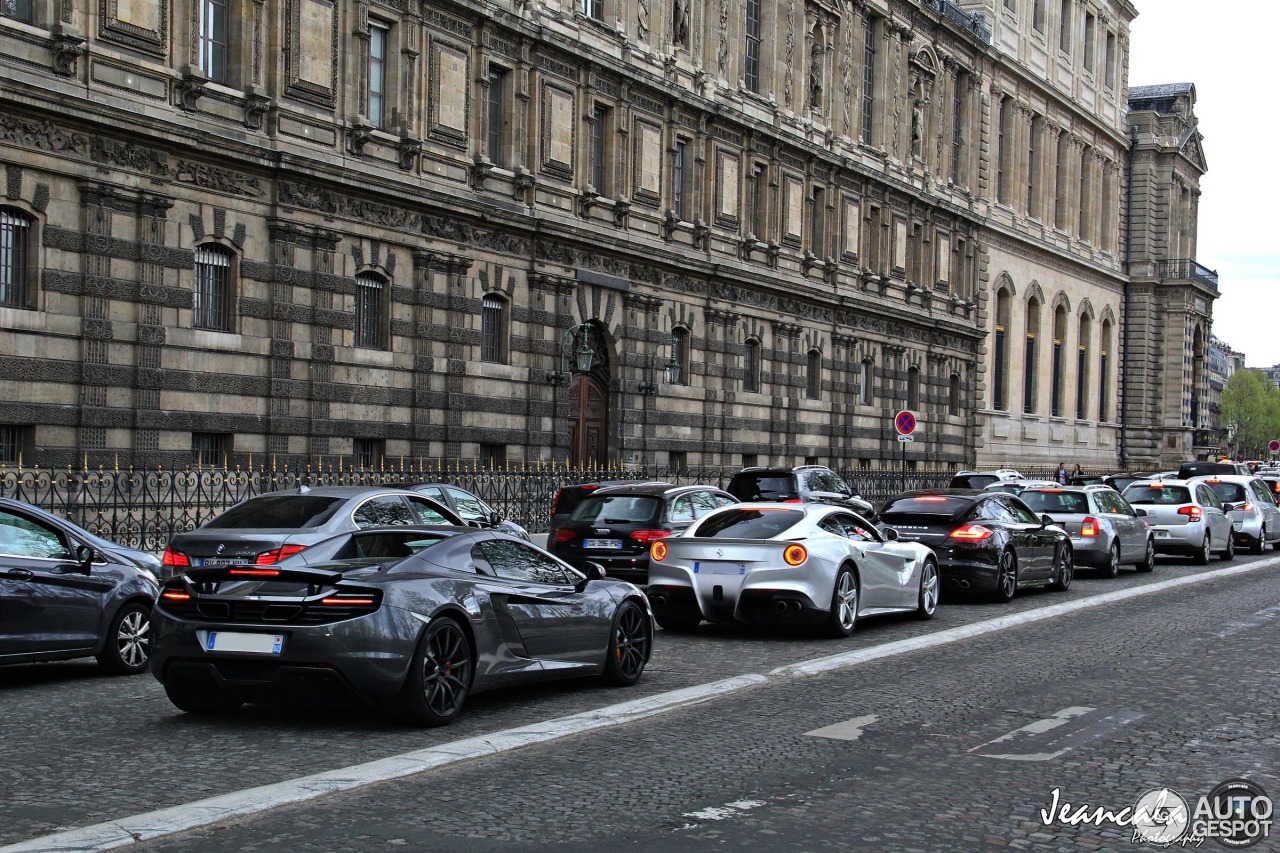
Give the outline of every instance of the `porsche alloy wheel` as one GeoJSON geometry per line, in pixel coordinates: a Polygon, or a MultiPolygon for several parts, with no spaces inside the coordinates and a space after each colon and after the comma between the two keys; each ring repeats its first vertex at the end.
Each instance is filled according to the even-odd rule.
{"type": "Polygon", "coordinates": [[[469,641],[458,622],[450,617],[444,616],[433,619],[421,639],[410,668],[410,673],[400,694],[389,704],[389,711],[397,718],[415,725],[438,726],[448,724],[460,714],[468,696],[473,672],[473,657],[469,641]]]}
{"type": "Polygon", "coordinates": [[[1055,591],[1064,592],[1069,589],[1074,577],[1074,561],[1072,548],[1065,544],[1061,544],[1058,549],[1055,559],[1055,578],[1052,587],[1055,591]]]}
{"type": "Polygon", "coordinates": [[[834,637],[847,637],[852,634],[856,626],[858,607],[858,584],[853,572],[847,568],[842,568],[837,576],[834,586],[830,614],[827,625],[827,633],[834,637]]]}
{"type": "Polygon", "coordinates": [[[925,564],[922,573],[918,598],[917,617],[921,619],[931,619],[936,613],[939,600],[939,583],[937,566],[930,558],[925,564]]]}
{"type": "Polygon", "coordinates": [[[640,680],[650,655],[652,643],[652,634],[649,618],[641,606],[629,599],[620,605],[615,615],[605,662],[604,677],[607,683],[618,686],[631,686],[640,680]]]}
{"type": "Polygon", "coordinates": [[[995,591],[995,599],[1000,602],[1008,602],[1012,600],[1016,593],[1018,582],[1018,571],[1016,558],[1012,551],[1004,551],[1000,557],[998,567],[997,583],[995,591]]]}

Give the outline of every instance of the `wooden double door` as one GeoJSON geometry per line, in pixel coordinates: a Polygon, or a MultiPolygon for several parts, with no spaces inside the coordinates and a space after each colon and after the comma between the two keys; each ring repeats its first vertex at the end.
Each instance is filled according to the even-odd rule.
{"type": "Polygon", "coordinates": [[[604,384],[596,377],[590,374],[574,374],[569,385],[569,417],[567,426],[569,434],[569,464],[576,467],[605,466],[608,460],[608,392],[604,384]]]}

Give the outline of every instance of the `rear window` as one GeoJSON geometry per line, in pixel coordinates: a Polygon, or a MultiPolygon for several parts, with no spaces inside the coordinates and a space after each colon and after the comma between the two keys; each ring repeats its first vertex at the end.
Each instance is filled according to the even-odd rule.
{"type": "Polygon", "coordinates": [[[1089,510],[1087,496],[1078,492],[1024,490],[1019,497],[1027,506],[1038,513],[1086,514],[1089,510]]]}
{"type": "Polygon", "coordinates": [[[1158,487],[1135,484],[1125,490],[1124,497],[1130,504],[1170,504],[1177,505],[1190,503],[1191,499],[1188,488],[1181,486],[1166,486],[1158,487]]]}
{"type": "Polygon", "coordinates": [[[1178,470],[1178,479],[1186,479],[1197,476],[1220,474],[1229,474],[1233,475],[1242,473],[1238,464],[1229,463],[1200,462],[1202,463],[1185,463],[1178,470]]]}
{"type": "Polygon", "coordinates": [[[761,509],[753,509],[729,510],[710,516],[694,529],[691,535],[699,537],[720,538],[768,539],[781,534],[801,521],[805,517],[801,510],[761,509]]]}
{"type": "Polygon", "coordinates": [[[949,484],[949,488],[961,488],[982,489],[991,484],[997,482],[999,478],[997,476],[988,474],[972,474],[968,475],[957,475],[952,478],[949,484]]]}
{"type": "Polygon", "coordinates": [[[207,529],[269,529],[286,528],[291,529],[316,527],[322,525],[334,515],[345,499],[336,497],[293,494],[277,494],[253,498],[230,509],[206,524],[207,529]]]}
{"type": "Polygon", "coordinates": [[[657,520],[663,504],[661,500],[652,496],[634,495],[620,495],[600,496],[592,495],[581,502],[570,517],[572,521],[606,524],[645,523],[657,520]]]}
{"type": "Polygon", "coordinates": [[[1222,482],[1218,483],[1208,482],[1206,483],[1222,502],[1240,502],[1248,500],[1248,495],[1244,486],[1240,484],[1222,482]]]}
{"type": "Polygon", "coordinates": [[[962,514],[973,506],[974,500],[968,497],[939,495],[923,495],[895,499],[885,505],[880,512],[880,517],[887,522],[891,520],[902,520],[913,517],[925,516],[938,517],[954,517],[962,514]]]}
{"type": "Polygon", "coordinates": [[[744,501],[773,501],[784,500],[798,497],[794,476],[789,474],[739,474],[734,476],[727,490],[737,498],[744,501]]]}

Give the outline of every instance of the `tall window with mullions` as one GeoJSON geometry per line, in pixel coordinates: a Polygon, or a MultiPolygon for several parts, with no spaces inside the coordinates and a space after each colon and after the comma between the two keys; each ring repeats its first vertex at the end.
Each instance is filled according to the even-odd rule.
{"type": "Polygon", "coordinates": [[[31,0],[0,0],[0,17],[5,17],[21,21],[28,23],[32,23],[32,7],[31,0]]]}
{"type": "Polygon", "coordinates": [[[485,362],[498,363],[505,363],[506,359],[505,345],[506,301],[501,297],[491,294],[484,296],[482,303],[482,327],[481,360],[485,362]]]}
{"type": "Polygon", "coordinates": [[[199,17],[197,35],[198,67],[214,82],[224,84],[228,82],[228,0],[198,0],[199,17]]]}
{"type": "Polygon", "coordinates": [[[368,120],[375,127],[381,129],[385,128],[385,117],[387,50],[389,30],[385,25],[370,21],[369,28],[370,37],[368,67],[368,120]]]}
{"type": "Polygon", "coordinates": [[[195,261],[195,284],[193,306],[193,327],[198,328],[230,332],[230,281],[231,257],[229,253],[216,246],[197,247],[195,261]]]}
{"type": "Polygon", "coordinates": [[[582,12],[589,17],[596,20],[603,20],[603,0],[580,0],[582,12]]]}
{"type": "Polygon", "coordinates": [[[868,17],[864,24],[863,77],[862,82],[862,123],[860,131],[860,141],[864,144],[871,144],[873,127],[876,50],[876,29],[874,21],[868,17]]]}
{"type": "Polygon", "coordinates": [[[356,278],[355,346],[363,348],[385,349],[383,326],[383,320],[385,296],[385,286],[381,280],[371,275],[361,275],[356,278]]]}
{"type": "Polygon", "coordinates": [[[744,82],[747,89],[755,94],[760,92],[761,21],[761,0],[746,0],[744,51],[744,82]]]}
{"type": "Polygon", "coordinates": [[[0,305],[23,308],[28,307],[29,250],[30,220],[16,211],[0,209],[0,305]]]}

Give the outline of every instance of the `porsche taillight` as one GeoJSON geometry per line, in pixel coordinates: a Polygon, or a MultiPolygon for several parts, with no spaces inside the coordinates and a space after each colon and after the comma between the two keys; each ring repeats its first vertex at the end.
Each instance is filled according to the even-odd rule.
{"type": "Polygon", "coordinates": [[[992,530],[986,527],[975,524],[969,524],[961,527],[957,528],[950,533],[950,538],[965,541],[982,541],[987,539],[994,535],[992,530]]]}

